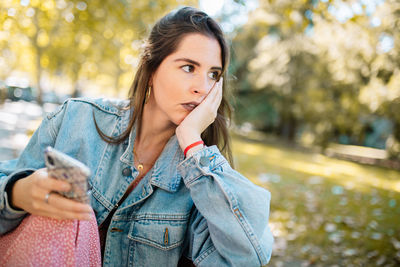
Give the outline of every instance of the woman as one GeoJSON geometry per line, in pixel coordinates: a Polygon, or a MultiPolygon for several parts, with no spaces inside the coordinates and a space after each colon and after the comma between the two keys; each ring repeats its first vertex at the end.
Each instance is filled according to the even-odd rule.
{"type": "Polygon", "coordinates": [[[57,111],[46,117],[17,161],[4,162],[0,166],[0,233],[4,234],[17,227],[27,213],[60,219],[89,220],[92,206],[95,213],[100,233],[104,266],[177,266],[178,262],[192,261],[196,266],[258,266],[267,264],[270,258],[273,239],[267,224],[268,220],[270,195],[268,191],[254,185],[232,168],[221,152],[231,159],[226,125],[229,108],[225,96],[223,77],[227,68],[229,56],[228,47],[218,24],[204,13],[193,8],[185,7],[169,14],[156,23],[150,34],[129,94],[129,103],[86,99],[70,99],[57,111]],[[52,192],[69,190],[69,185],[49,177],[44,167],[43,151],[46,146],[52,146],[85,163],[93,172],[89,182],[92,188],[91,206],[72,201],[52,192]]]}

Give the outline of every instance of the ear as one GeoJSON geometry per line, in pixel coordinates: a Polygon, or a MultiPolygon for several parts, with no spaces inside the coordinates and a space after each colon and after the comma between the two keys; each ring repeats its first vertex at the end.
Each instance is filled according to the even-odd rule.
{"type": "Polygon", "coordinates": [[[149,79],[148,86],[148,87],[151,86],[152,88],[153,84],[154,73],[152,74],[151,75],[149,79]]]}

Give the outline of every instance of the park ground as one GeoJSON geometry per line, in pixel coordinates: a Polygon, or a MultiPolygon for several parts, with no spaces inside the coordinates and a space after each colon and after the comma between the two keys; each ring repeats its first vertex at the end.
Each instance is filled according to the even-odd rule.
{"type": "Polygon", "coordinates": [[[255,183],[269,190],[272,194],[269,223],[275,238],[274,248],[270,266],[400,266],[400,172],[380,167],[365,165],[327,157],[321,154],[309,151],[274,140],[255,140],[236,136],[233,143],[235,160],[237,169],[255,183]]]}

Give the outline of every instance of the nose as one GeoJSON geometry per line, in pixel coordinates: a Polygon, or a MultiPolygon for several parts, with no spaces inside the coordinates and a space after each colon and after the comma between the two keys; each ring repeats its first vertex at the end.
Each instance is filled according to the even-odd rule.
{"type": "Polygon", "coordinates": [[[199,95],[207,95],[216,82],[212,80],[206,74],[204,75],[200,75],[194,79],[194,81],[191,88],[191,92],[194,94],[199,95]]]}

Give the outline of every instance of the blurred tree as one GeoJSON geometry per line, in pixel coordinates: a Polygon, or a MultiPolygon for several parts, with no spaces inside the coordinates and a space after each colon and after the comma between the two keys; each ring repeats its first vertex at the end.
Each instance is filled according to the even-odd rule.
{"type": "Polygon", "coordinates": [[[367,14],[365,6],[360,2],[345,3],[340,1],[265,0],[260,2],[260,7],[251,14],[248,23],[239,29],[233,43],[233,74],[238,78],[237,89],[240,97],[237,101],[238,123],[248,121],[261,130],[275,132],[290,140],[294,140],[301,135],[303,141],[316,143],[324,147],[331,141],[338,141],[362,145],[366,143],[366,136],[370,130],[370,122],[378,115],[389,118],[394,122],[399,120],[389,112],[377,113],[378,108],[387,101],[393,105],[395,97],[400,97],[396,76],[399,72],[399,47],[390,48],[387,43],[398,40],[399,4],[395,1],[387,1],[380,5],[375,13],[367,14]],[[356,10],[346,18],[340,17],[336,10],[345,8],[356,10]],[[381,25],[376,25],[379,18],[383,21],[381,25]],[[357,5],[362,9],[358,12],[357,5]]]}
{"type": "MultiPolygon", "coordinates": [[[[35,0],[9,0],[0,2],[1,15],[0,20],[3,28],[0,37],[0,48],[2,54],[8,54],[5,58],[8,66],[14,66],[7,61],[15,62],[15,67],[9,68],[35,73],[35,79],[39,95],[38,101],[41,101],[42,89],[41,82],[43,73],[53,77],[59,77],[64,80],[68,79],[73,86],[73,95],[80,95],[80,90],[89,83],[97,83],[108,90],[112,88],[115,92],[122,88],[128,89],[140,49],[140,42],[150,30],[150,26],[161,16],[180,5],[197,5],[197,1],[191,0],[174,1],[170,0],[158,1],[132,0],[108,1],[100,0],[87,1],[79,0],[47,0],[43,1],[35,0]],[[19,42],[17,46],[11,45],[19,42]]],[[[1,71],[2,77],[8,75],[11,71],[1,71]]]]}
{"type": "Polygon", "coordinates": [[[374,99],[372,108],[377,109],[377,113],[381,116],[390,119],[393,124],[393,133],[388,139],[386,146],[390,156],[393,158],[400,159],[400,2],[393,0],[389,0],[377,10],[377,17],[381,24],[376,28],[379,35],[379,43],[377,47],[378,54],[373,63],[371,83],[369,87],[364,88],[364,99],[374,99]]]}

